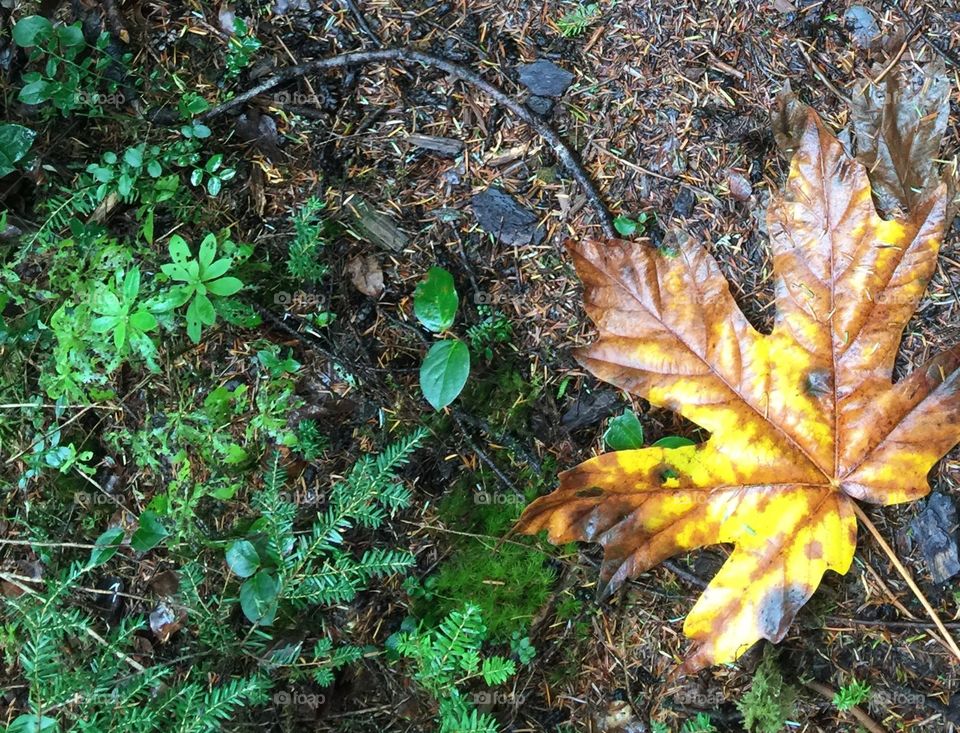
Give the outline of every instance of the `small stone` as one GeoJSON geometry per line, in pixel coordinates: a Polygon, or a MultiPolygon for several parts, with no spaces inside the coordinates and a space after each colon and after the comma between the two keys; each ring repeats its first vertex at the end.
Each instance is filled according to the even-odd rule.
{"type": "Polygon", "coordinates": [[[960,573],[960,557],[958,557],[957,532],[958,517],[956,508],[951,498],[939,493],[932,493],[924,509],[912,522],[910,526],[914,537],[917,541],[934,583],[942,583],[960,573]]]}
{"type": "Polygon", "coordinates": [[[536,95],[530,95],[526,102],[527,106],[534,112],[542,116],[548,115],[552,110],[553,106],[553,102],[550,98],[536,95]]]}
{"type": "Polygon", "coordinates": [[[673,213],[680,217],[685,218],[690,216],[696,203],[695,195],[691,189],[685,187],[682,188],[675,201],[673,208],[673,213]]]}
{"type": "Polygon", "coordinates": [[[558,97],[562,95],[573,81],[573,74],[544,59],[540,59],[533,63],[519,66],[519,77],[522,84],[527,87],[533,95],[545,97],[558,97]]]}
{"type": "Polygon", "coordinates": [[[730,172],[728,176],[728,186],[731,196],[738,201],[748,201],[753,191],[751,183],[746,177],[739,173],[735,172],[730,172]]]}
{"type": "Polygon", "coordinates": [[[472,197],[471,202],[474,215],[481,228],[493,235],[502,243],[509,246],[532,244],[539,244],[544,237],[544,231],[537,223],[537,217],[531,212],[519,205],[513,197],[498,188],[492,187],[472,197]]]}
{"type": "Polygon", "coordinates": [[[853,5],[848,8],[844,15],[844,27],[850,35],[852,41],[857,47],[865,49],[873,45],[880,35],[878,26],[871,12],[863,6],[853,5]]]}
{"type": "Polygon", "coordinates": [[[583,391],[561,417],[561,425],[567,430],[571,432],[587,426],[595,424],[607,417],[620,405],[620,401],[616,393],[609,391],[588,393],[583,391]]]}

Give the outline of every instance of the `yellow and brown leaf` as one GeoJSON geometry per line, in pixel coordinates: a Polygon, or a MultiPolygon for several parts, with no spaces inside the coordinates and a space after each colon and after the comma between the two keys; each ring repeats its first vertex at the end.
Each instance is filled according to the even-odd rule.
{"type": "Polygon", "coordinates": [[[679,235],[658,250],[625,241],[581,241],[569,246],[584,287],[586,310],[599,329],[600,339],[576,356],[598,378],[675,411],[711,432],[709,440],[697,446],[632,450],[598,456],[562,474],[558,490],[530,504],[517,527],[528,534],[547,529],[551,542],[579,540],[601,543],[605,550],[600,580],[605,594],[674,554],[717,543],[731,543],[733,551],[686,618],[684,631],[694,642],[682,671],[734,660],[760,638],[779,642],[828,569],[843,574],[851,564],[856,542],[854,498],[883,505],[909,501],[928,493],[927,471],[960,439],[960,351],[947,352],[894,385],[891,375],[901,336],[933,273],[945,218],[945,187],[935,185],[904,219],[884,221],[875,212],[866,168],[850,157],[812,111],[806,111],[784,192],[769,206],[768,221],[774,264],[776,316],[771,334],[757,332],[738,308],[715,260],[702,245],[679,235]]]}

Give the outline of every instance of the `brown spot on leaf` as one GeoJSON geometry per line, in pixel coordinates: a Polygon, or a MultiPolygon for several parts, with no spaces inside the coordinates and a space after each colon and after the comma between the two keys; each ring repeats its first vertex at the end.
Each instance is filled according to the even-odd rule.
{"type": "Polygon", "coordinates": [[[823,544],[819,541],[815,540],[808,543],[807,544],[804,549],[805,555],[809,560],[819,560],[823,558],[823,544]]]}
{"type": "Polygon", "coordinates": [[[577,498],[595,498],[603,495],[604,493],[602,488],[594,486],[584,489],[578,490],[575,494],[577,498]]]}

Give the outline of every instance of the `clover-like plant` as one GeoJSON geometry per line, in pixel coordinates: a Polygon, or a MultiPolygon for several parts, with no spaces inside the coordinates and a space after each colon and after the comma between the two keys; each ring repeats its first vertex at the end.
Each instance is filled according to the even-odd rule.
{"type": "Polygon", "coordinates": [[[199,342],[203,325],[212,326],[216,319],[216,312],[209,296],[223,297],[233,295],[243,287],[242,281],[235,277],[224,276],[232,264],[232,259],[228,257],[216,259],[217,243],[215,234],[208,233],[201,243],[198,256],[194,258],[186,241],[178,235],[171,236],[168,248],[172,262],[161,266],[162,272],[174,280],[183,283],[172,289],[168,303],[175,308],[189,303],[186,313],[187,334],[194,343],[199,342]]]}

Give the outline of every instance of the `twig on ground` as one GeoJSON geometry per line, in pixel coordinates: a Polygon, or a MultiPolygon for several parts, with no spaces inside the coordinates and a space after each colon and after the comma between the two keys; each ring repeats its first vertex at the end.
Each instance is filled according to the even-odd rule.
{"type": "Polygon", "coordinates": [[[470,434],[468,429],[463,421],[459,410],[455,409],[450,413],[467,443],[480,460],[485,465],[493,472],[504,486],[516,495],[523,497],[523,492],[517,488],[509,478],[501,470],[496,464],[476,443],[470,434]]]}
{"type": "Polygon", "coordinates": [[[871,80],[872,85],[878,85],[899,62],[921,25],[923,19],[921,16],[921,20],[916,23],[907,33],[897,53],[892,58],[885,68],[879,73],[877,77],[871,80]]]}
{"type": "Polygon", "coordinates": [[[597,189],[571,149],[551,127],[530,110],[498,88],[475,73],[464,67],[439,57],[406,48],[387,48],[382,50],[350,52],[289,67],[272,76],[228,101],[199,116],[201,120],[213,119],[286,82],[322,70],[387,62],[416,63],[443,71],[487,94],[498,104],[506,108],[528,125],[547,142],[562,165],[581,187],[598,218],[600,226],[605,236],[612,239],[616,236],[611,217],[597,189]]]}
{"type": "Polygon", "coordinates": [[[382,46],[381,40],[368,24],[365,17],[353,0],[339,0],[339,2],[353,17],[358,27],[365,36],[378,48],[382,46]]]}
{"type": "MultiPolygon", "coordinates": [[[[944,59],[956,67],[960,67],[960,58],[954,53],[934,40],[924,31],[920,30],[920,38],[925,42],[939,55],[944,59]]],[[[892,0],[883,0],[884,6],[895,9],[900,17],[905,21],[909,21],[913,18],[900,6],[899,2],[892,0]]]]}
{"type": "MultiPolygon", "coordinates": [[[[886,733],[886,731],[874,721],[861,709],[857,705],[848,710],[862,726],[872,733],[886,733]]],[[[836,694],[831,688],[817,681],[811,681],[802,683],[808,688],[817,693],[827,700],[832,702],[836,694]]]]}
{"type": "Polygon", "coordinates": [[[851,101],[850,97],[839,90],[820,69],[804,47],[804,41],[797,39],[796,46],[814,74],[836,97],[840,99],[849,107],[851,106],[851,101]]]}
{"type": "MultiPolygon", "coordinates": [[[[84,631],[89,636],[114,654],[116,658],[124,662],[140,673],[146,672],[146,668],[141,664],[116,648],[109,642],[88,626],[84,625],[84,631]]],[[[23,592],[30,595],[39,595],[36,591],[8,574],[0,572],[0,578],[19,588],[23,592]]]]}
{"type": "Polygon", "coordinates": [[[665,560],[662,565],[684,581],[693,586],[700,589],[704,589],[710,584],[701,578],[683,569],[675,562],[671,560],[665,560]]]}
{"type": "Polygon", "coordinates": [[[948,631],[937,613],[915,582],[910,574],[876,527],[860,506],[853,501],[854,510],[859,520],[868,530],[880,546],[922,605],[942,636],[945,643],[952,653],[960,660],[960,649],[948,631]]]}

